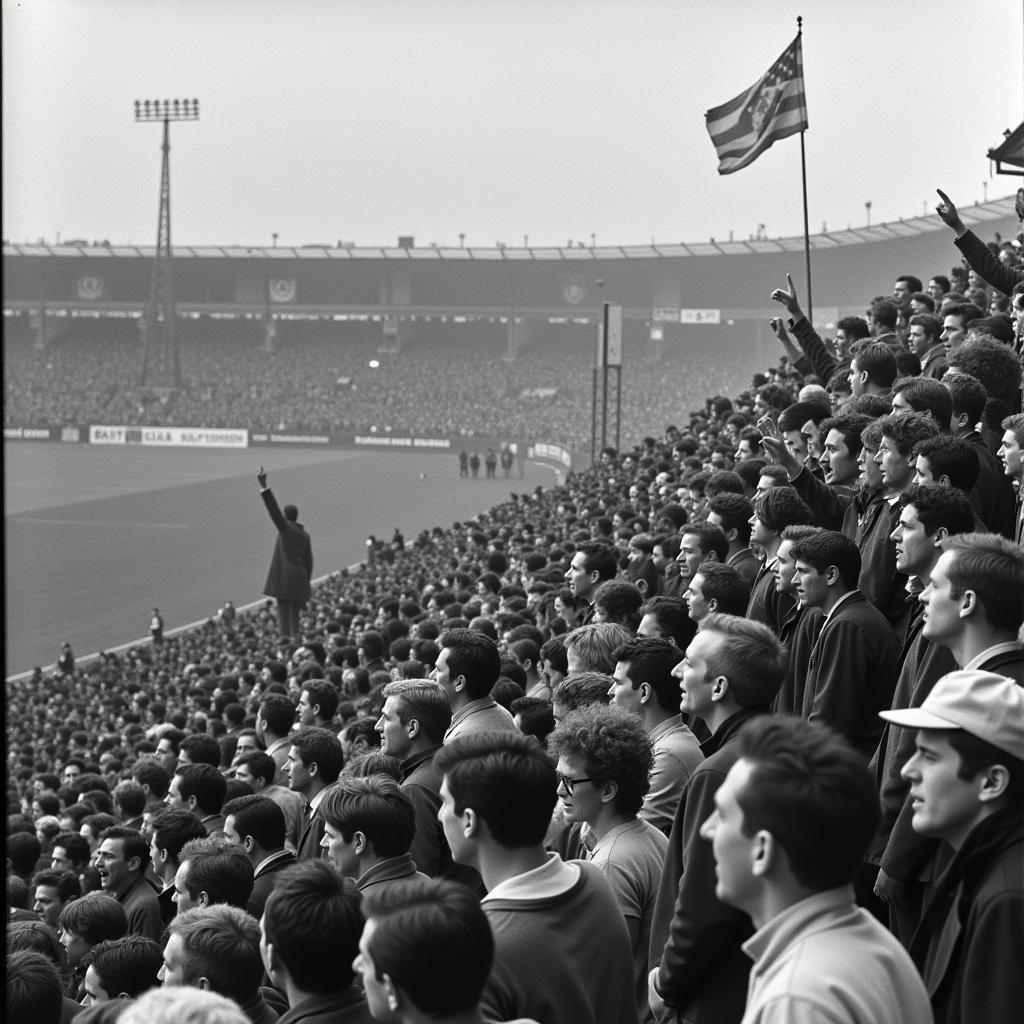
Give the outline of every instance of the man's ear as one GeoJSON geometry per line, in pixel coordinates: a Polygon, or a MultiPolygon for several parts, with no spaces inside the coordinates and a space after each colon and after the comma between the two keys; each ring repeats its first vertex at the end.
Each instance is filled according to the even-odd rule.
{"type": "Polygon", "coordinates": [[[781,850],[772,834],[766,830],[760,830],[755,834],[751,857],[751,872],[756,877],[762,877],[775,867],[781,850]]]}
{"type": "Polygon", "coordinates": [[[396,1013],[400,1010],[402,1003],[402,991],[394,982],[389,974],[385,973],[382,976],[384,988],[387,995],[388,1008],[392,1013],[396,1013]]]}
{"type": "Polygon", "coordinates": [[[479,836],[482,822],[473,809],[466,807],[462,815],[463,831],[465,838],[475,838],[479,836]]]}
{"type": "Polygon", "coordinates": [[[720,701],[725,697],[729,689],[729,683],[727,677],[723,676],[717,676],[712,683],[711,699],[714,701],[720,701]]]}
{"type": "Polygon", "coordinates": [[[1010,780],[1010,773],[1005,766],[997,763],[990,766],[984,772],[977,798],[982,802],[988,803],[1001,797],[1006,793],[1010,780]]]}

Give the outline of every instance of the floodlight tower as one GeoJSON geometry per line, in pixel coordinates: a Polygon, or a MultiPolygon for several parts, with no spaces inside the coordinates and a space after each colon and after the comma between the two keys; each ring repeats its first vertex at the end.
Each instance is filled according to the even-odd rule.
{"type": "Polygon", "coordinates": [[[134,118],[136,122],[163,122],[161,179],[157,241],[148,305],[141,326],[144,353],[140,385],[168,389],[181,388],[181,370],[174,330],[175,312],[171,238],[169,162],[169,122],[174,121],[197,121],[199,117],[199,99],[171,100],[134,101],[134,118]]]}

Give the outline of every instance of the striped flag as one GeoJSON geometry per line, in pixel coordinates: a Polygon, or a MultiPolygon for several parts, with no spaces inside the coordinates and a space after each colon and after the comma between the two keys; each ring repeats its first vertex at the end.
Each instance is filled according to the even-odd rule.
{"type": "Polygon", "coordinates": [[[707,127],[720,161],[718,169],[722,175],[731,173],[749,165],[776,141],[808,128],[802,61],[801,37],[799,34],[768,71],[749,89],[724,105],[709,110],[706,114],[707,127]]]}

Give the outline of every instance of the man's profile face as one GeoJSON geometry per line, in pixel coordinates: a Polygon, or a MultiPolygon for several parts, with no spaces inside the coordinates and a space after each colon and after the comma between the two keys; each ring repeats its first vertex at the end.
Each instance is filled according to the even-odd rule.
{"type": "Polygon", "coordinates": [[[394,696],[390,696],[385,701],[380,717],[375,725],[375,730],[381,735],[381,753],[402,759],[408,758],[411,748],[411,742],[406,729],[401,722],[399,714],[399,707],[400,699],[394,696]]]}
{"type": "Polygon", "coordinates": [[[858,473],[857,460],[850,453],[842,432],[834,428],[829,430],[825,438],[820,464],[824,470],[826,484],[841,485],[854,482],[858,473]]]}
{"type": "Polygon", "coordinates": [[[744,834],[744,814],[738,800],[753,770],[750,763],[741,758],[730,769],[724,781],[715,793],[714,800],[715,810],[700,828],[700,836],[711,843],[715,861],[716,886],[715,894],[722,902],[744,909],[750,906],[760,888],[753,870],[755,837],[744,834]]]}
{"type": "Polygon", "coordinates": [[[296,710],[296,717],[299,725],[304,726],[302,727],[316,725],[316,719],[315,708],[310,699],[308,691],[303,689],[300,694],[299,701],[296,710]]]}
{"type": "Polygon", "coordinates": [[[851,393],[853,397],[859,397],[865,393],[866,385],[866,380],[859,367],[855,358],[851,363],[847,379],[851,389],[851,393]]]}
{"type": "Polygon", "coordinates": [[[91,964],[87,969],[84,979],[85,998],[81,1001],[86,1007],[110,1001],[117,994],[110,994],[103,988],[100,977],[91,964]]]}
{"type": "Polygon", "coordinates": [[[681,581],[688,582],[696,572],[698,567],[707,558],[700,548],[700,541],[697,535],[689,533],[684,533],[681,538],[680,551],[676,560],[680,568],[679,574],[681,581]]]}
{"type": "Polygon", "coordinates": [[[962,632],[965,624],[961,616],[965,594],[956,595],[949,574],[955,563],[956,552],[948,551],[941,555],[932,570],[929,582],[919,596],[919,600],[924,607],[922,635],[932,643],[943,644],[958,637],[962,632]]]}
{"type": "Polygon", "coordinates": [[[828,580],[826,574],[820,572],[808,562],[797,558],[793,578],[793,586],[804,607],[823,607],[827,603],[829,591],[828,580]]]}
{"type": "Polygon", "coordinates": [[[359,952],[352,965],[352,969],[361,980],[370,1014],[376,1021],[397,1024],[402,1018],[389,1007],[389,993],[384,982],[378,978],[378,971],[370,953],[369,948],[376,926],[374,919],[370,918],[365,922],[359,944],[359,952]]]}
{"type": "Polygon", "coordinates": [[[874,459],[879,466],[883,485],[890,490],[903,490],[910,484],[914,471],[914,462],[911,456],[902,454],[897,447],[893,439],[887,436],[883,435],[874,459]]]}
{"type": "Polygon", "coordinates": [[[168,939],[163,954],[163,964],[157,974],[164,987],[183,986],[189,984],[185,979],[186,951],[181,935],[172,933],[168,939]]]}
{"type": "Polygon", "coordinates": [[[936,536],[929,536],[914,504],[907,504],[900,514],[900,518],[891,535],[895,545],[897,570],[904,573],[918,575],[929,567],[936,553],[936,536]]]}
{"type": "Polygon", "coordinates": [[[963,318],[958,315],[953,315],[947,314],[943,320],[943,328],[940,338],[946,347],[946,351],[958,344],[963,340],[966,332],[963,326],[963,318]]]}
{"type": "Polygon", "coordinates": [[[908,347],[912,353],[920,358],[924,356],[932,346],[933,342],[926,334],[924,326],[912,324],[909,329],[907,340],[908,347]]]}
{"type": "Polygon", "coordinates": [[[690,581],[684,595],[689,609],[689,618],[695,622],[699,622],[713,610],[704,593],[704,575],[698,571],[690,581]]]}
{"type": "Polygon", "coordinates": [[[637,715],[641,713],[641,697],[639,685],[635,689],[629,674],[630,662],[618,661],[613,671],[613,682],[608,692],[610,703],[637,715]]]}
{"type": "Polygon", "coordinates": [[[782,539],[777,554],[777,558],[774,573],[776,584],[776,589],[779,593],[794,594],[793,578],[796,570],[796,560],[792,553],[793,541],[782,539]]]}
{"type": "Polygon", "coordinates": [[[448,780],[446,775],[442,781],[440,789],[441,805],[438,811],[438,819],[451,850],[453,859],[456,863],[473,865],[473,860],[472,848],[464,832],[464,825],[462,816],[456,813],[454,798],[448,785],[448,780]]]}
{"type": "Polygon", "coordinates": [[[56,886],[48,885],[37,885],[35,889],[33,911],[39,915],[41,921],[53,928],[57,928],[57,919],[63,906],[60,900],[56,886]]]}
{"type": "Polygon", "coordinates": [[[1004,474],[1011,479],[1019,479],[1024,471],[1024,462],[1022,462],[1022,451],[1020,443],[1014,430],[1008,429],[1003,434],[997,454],[1003,465],[1004,474]]]}
{"type": "Polygon", "coordinates": [[[138,870],[137,858],[132,858],[131,866],[125,855],[125,840],[120,838],[107,838],[102,841],[96,853],[96,865],[102,887],[106,892],[116,893],[129,878],[133,872],[138,870]]]}
{"type": "Polygon", "coordinates": [[[979,795],[986,774],[983,770],[968,780],[959,778],[960,756],[949,742],[948,732],[940,729],[926,729],[917,731],[915,752],[900,771],[903,779],[910,783],[909,795],[913,812],[911,823],[914,830],[923,835],[944,838],[958,849],[973,828],[983,819],[986,808],[979,795]]]}

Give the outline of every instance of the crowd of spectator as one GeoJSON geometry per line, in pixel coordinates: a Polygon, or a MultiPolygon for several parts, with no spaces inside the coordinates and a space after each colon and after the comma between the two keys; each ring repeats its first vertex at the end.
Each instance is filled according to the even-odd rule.
{"type": "Polygon", "coordinates": [[[790,358],[731,399],[717,394],[683,420],[553,487],[519,495],[470,520],[382,545],[359,571],[341,570],[314,586],[295,635],[283,636],[272,601],[242,612],[226,605],[201,626],[77,665],[69,650],[55,669],[8,685],[8,1009],[11,1019],[153,1021],[597,1021],[1016,1021],[1024,995],[1017,958],[1024,943],[1024,553],[1021,545],[1024,420],[1020,405],[1024,280],[1014,248],[1002,255],[966,230],[948,199],[938,207],[986,298],[1006,296],[1008,316],[966,301],[946,278],[905,275],[827,342],[807,323],[791,281],[771,293],[789,317],[774,327],[790,358]]]}
{"type": "MultiPolygon", "coordinates": [[[[282,329],[275,352],[268,352],[254,341],[255,325],[243,331],[221,321],[212,332],[186,323],[179,332],[178,348],[185,387],[169,396],[138,388],[143,353],[134,324],[126,321],[118,332],[84,321],[39,352],[26,334],[13,330],[4,348],[5,425],[101,424],[206,427],[306,433],[372,433],[404,435],[541,439],[577,448],[590,442],[592,341],[569,334],[538,343],[515,359],[505,359],[505,346],[497,336],[473,337],[470,325],[449,336],[435,335],[396,354],[381,353],[378,338],[352,324],[350,334],[315,326],[282,329]]],[[[740,386],[755,364],[737,365],[736,358],[707,347],[697,353],[687,344],[657,360],[626,350],[622,379],[621,436],[630,446],[648,432],[650,422],[667,422],[680,408],[698,405],[709,390],[740,386]]]]}

